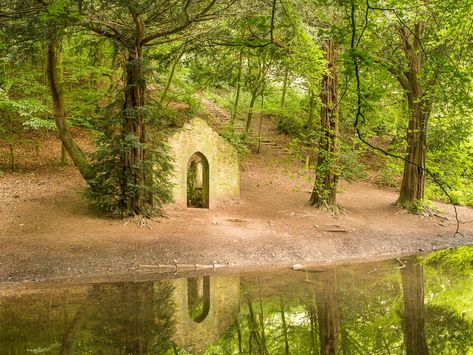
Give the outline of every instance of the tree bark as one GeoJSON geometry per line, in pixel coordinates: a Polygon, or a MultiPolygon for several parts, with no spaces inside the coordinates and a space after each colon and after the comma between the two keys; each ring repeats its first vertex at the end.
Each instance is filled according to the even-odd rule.
{"type": "Polygon", "coordinates": [[[407,355],[429,355],[426,339],[425,332],[424,305],[423,267],[423,266],[417,262],[415,257],[411,257],[401,271],[404,305],[404,315],[403,319],[404,331],[404,339],[407,355]]]}
{"type": "Polygon", "coordinates": [[[338,304],[337,289],[337,283],[336,270],[330,269],[320,273],[320,278],[316,290],[316,302],[319,333],[320,345],[320,355],[334,355],[338,354],[338,343],[340,332],[340,313],[338,304]]]}
{"type": "Polygon", "coordinates": [[[254,108],[254,105],[257,98],[257,94],[253,93],[251,95],[249,110],[248,112],[246,126],[245,131],[248,132],[249,132],[251,126],[254,108]]]}
{"type": "Polygon", "coordinates": [[[285,106],[286,95],[288,83],[289,70],[287,67],[285,70],[283,82],[282,93],[280,106],[282,110],[285,106]]]}
{"type": "Polygon", "coordinates": [[[172,81],[174,77],[175,70],[180,60],[184,53],[184,51],[181,51],[178,55],[173,62],[165,88],[160,99],[160,103],[162,104],[170,88],[172,81]]]}
{"type": "Polygon", "coordinates": [[[63,93],[58,81],[57,68],[57,51],[59,43],[58,39],[51,39],[48,44],[48,59],[47,63],[48,69],[48,78],[53,104],[55,121],[59,134],[59,136],[65,149],[76,166],[84,179],[87,181],[93,177],[90,164],[83,152],[74,141],[66,122],[66,118],[63,93]]]}
{"type": "Polygon", "coordinates": [[[309,108],[307,123],[307,130],[309,133],[312,129],[313,125],[314,114],[315,96],[312,89],[310,87],[308,90],[308,97],[309,101],[308,106],[309,104],[308,110],[309,108]]]}
{"type": "MultiPolygon", "coordinates": [[[[403,207],[412,208],[418,202],[424,202],[426,169],[427,133],[427,129],[431,108],[431,104],[426,91],[422,86],[420,79],[420,72],[425,62],[421,48],[421,43],[423,32],[423,24],[417,23],[414,29],[414,34],[410,40],[410,34],[403,28],[399,30],[403,45],[403,49],[408,62],[408,70],[402,73],[398,73],[397,78],[406,93],[409,112],[409,118],[407,134],[407,149],[402,182],[401,189],[397,204],[403,207]]],[[[435,78],[430,78],[428,86],[430,89],[435,83],[435,78]]]]}
{"type": "Polygon", "coordinates": [[[126,211],[129,215],[146,215],[147,211],[152,205],[152,197],[146,187],[149,183],[148,169],[146,165],[146,144],[145,119],[143,109],[145,105],[145,93],[146,87],[144,75],[143,48],[141,42],[143,38],[144,30],[144,23],[140,16],[135,16],[136,31],[135,32],[135,47],[128,50],[128,60],[126,68],[126,78],[125,99],[123,109],[123,116],[122,133],[124,142],[131,139],[134,142],[130,148],[124,150],[121,157],[122,164],[121,189],[120,206],[122,211],[126,211]]]}
{"type": "Polygon", "coordinates": [[[408,144],[406,157],[408,161],[405,162],[400,194],[397,203],[404,207],[411,207],[417,202],[423,202],[425,195],[425,181],[426,175],[425,171],[426,165],[426,134],[429,115],[429,104],[425,99],[409,97],[409,109],[410,113],[407,136],[407,144],[408,144]]]}
{"type": "Polygon", "coordinates": [[[338,180],[337,163],[339,152],[339,118],[338,105],[337,82],[338,77],[336,63],[338,56],[338,46],[336,40],[332,39],[328,39],[325,43],[326,57],[328,64],[328,70],[323,79],[323,85],[321,95],[321,136],[319,142],[319,150],[316,167],[316,173],[314,185],[309,202],[310,205],[321,206],[325,205],[332,206],[336,206],[336,195],[338,180]]]}
{"type": "Polygon", "coordinates": [[[234,124],[236,119],[236,116],[238,112],[238,108],[241,90],[241,78],[242,74],[243,58],[243,53],[241,48],[239,55],[239,66],[238,71],[237,82],[236,95],[232,114],[231,119],[231,123],[234,124]]]}

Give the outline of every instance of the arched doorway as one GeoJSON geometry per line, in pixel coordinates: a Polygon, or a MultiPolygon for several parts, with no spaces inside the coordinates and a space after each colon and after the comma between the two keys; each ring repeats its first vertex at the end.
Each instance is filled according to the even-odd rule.
{"type": "Polygon", "coordinates": [[[187,206],[195,208],[209,208],[209,163],[205,156],[201,152],[196,152],[189,159],[187,170],[187,206]]]}
{"type": "Polygon", "coordinates": [[[189,316],[196,322],[199,323],[205,320],[205,319],[209,313],[210,307],[210,278],[207,276],[203,277],[198,277],[188,278],[187,281],[188,307],[189,316]]]}

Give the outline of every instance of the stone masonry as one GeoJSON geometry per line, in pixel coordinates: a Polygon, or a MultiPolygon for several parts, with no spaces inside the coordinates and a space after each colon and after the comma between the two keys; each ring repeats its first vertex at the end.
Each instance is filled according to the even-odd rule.
{"type": "Polygon", "coordinates": [[[209,208],[214,208],[221,202],[240,198],[240,173],[238,155],[235,149],[216,132],[203,120],[199,118],[194,118],[169,137],[169,143],[171,150],[171,155],[174,160],[173,185],[173,195],[175,204],[181,207],[187,207],[187,171],[190,158],[196,153],[201,153],[207,159],[209,167],[209,208]]]}

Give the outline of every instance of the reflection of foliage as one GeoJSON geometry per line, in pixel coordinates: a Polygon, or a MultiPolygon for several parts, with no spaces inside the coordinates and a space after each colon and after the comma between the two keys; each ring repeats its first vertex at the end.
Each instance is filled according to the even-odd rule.
{"type": "Polygon", "coordinates": [[[341,287],[342,309],[342,324],[341,347],[349,353],[365,353],[388,354],[392,352],[402,352],[403,347],[402,330],[402,325],[400,316],[402,301],[400,283],[400,278],[395,269],[391,272],[379,271],[370,276],[358,277],[355,273],[349,286],[341,287]]]}
{"type": "Polygon", "coordinates": [[[458,247],[459,248],[441,250],[430,254],[429,256],[424,259],[426,263],[434,265],[445,268],[456,269],[467,271],[471,270],[473,267],[473,248],[468,246],[458,247]]]}
{"type": "Polygon", "coordinates": [[[433,354],[467,354],[469,349],[473,347],[473,333],[472,324],[460,315],[444,307],[433,305],[426,308],[426,327],[427,334],[434,335],[429,338],[429,351],[433,354]]]}
{"type": "MultiPolygon", "coordinates": [[[[175,346],[171,340],[174,330],[172,317],[174,310],[172,297],[173,289],[171,282],[122,283],[95,285],[87,295],[88,288],[75,293],[55,293],[53,298],[49,292],[18,297],[0,298],[0,353],[8,353],[10,348],[19,353],[27,349],[57,351],[65,334],[77,318],[78,309],[84,309],[82,324],[74,335],[72,353],[120,354],[124,353],[189,354],[186,350],[175,346]]],[[[317,273],[311,275],[308,283],[304,273],[291,271],[257,278],[242,278],[239,316],[237,321],[206,349],[206,354],[286,354],[315,354],[320,354],[319,323],[320,311],[317,307],[317,273]]],[[[394,263],[375,263],[352,268],[345,267],[337,270],[337,296],[341,318],[340,325],[339,352],[343,354],[399,354],[405,352],[403,337],[403,299],[400,271],[394,263]]],[[[468,354],[473,350],[473,292],[471,286],[471,276],[448,269],[434,268],[428,265],[424,269],[425,332],[430,354],[468,354]]]]}
{"type": "Polygon", "coordinates": [[[96,353],[120,353],[124,351],[131,354],[158,353],[163,353],[171,347],[170,339],[174,330],[171,318],[173,313],[172,300],[171,296],[173,289],[171,285],[166,283],[155,284],[151,282],[145,283],[124,283],[97,285],[93,291],[93,301],[88,312],[88,320],[81,332],[81,340],[73,350],[80,352],[87,352],[91,350],[96,353]]]}

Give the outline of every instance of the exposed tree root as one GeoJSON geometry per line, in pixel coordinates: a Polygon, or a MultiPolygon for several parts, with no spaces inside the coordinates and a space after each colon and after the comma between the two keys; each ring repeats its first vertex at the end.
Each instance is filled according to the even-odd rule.
{"type": "Polygon", "coordinates": [[[397,201],[394,205],[409,212],[409,213],[416,214],[428,217],[434,217],[434,216],[442,218],[439,214],[440,210],[434,206],[434,205],[427,201],[405,201],[401,202],[397,201]]]}
{"type": "Polygon", "coordinates": [[[349,213],[349,211],[343,207],[337,204],[333,205],[330,205],[326,202],[324,201],[318,204],[313,204],[314,207],[318,208],[323,211],[326,211],[333,215],[345,215],[349,213]]]}

